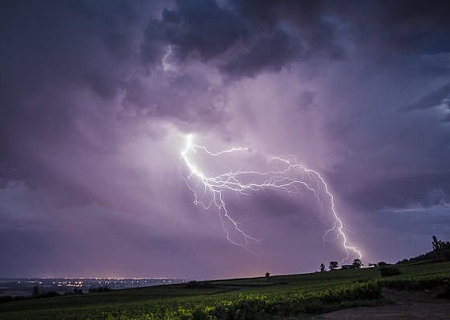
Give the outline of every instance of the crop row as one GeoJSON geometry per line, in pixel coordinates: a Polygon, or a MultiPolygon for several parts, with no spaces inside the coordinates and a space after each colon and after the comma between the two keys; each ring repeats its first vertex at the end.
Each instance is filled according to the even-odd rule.
{"type": "Polygon", "coordinates": [[[363,282],[359,282],[335,285],[325,290],[313,290],[307,293],[303,290],[286,292],[282,290],[263,293],[217,294],[219,295],[177,298],[165,300],[154,300],[120,304],[116,304],[78,308],[74,308],[39,310],[29,313],[17,312],[11,312],[0,314],[0,319],[17,320],[54,320],[186,320],[257,320],[270,318],[274,316],[286,316],[297,315],[301,313],[318,313],[350,306],[361,305],[380,300],[382,287],[416,290],[428,289],[439,286],[450,287],[449,273],[415,277],[398,276],[387,279],[386,278],[363,282]]]}
{"type": "MultiPolygon", "coordinates": [[[[72,309],[48,310],[37,310],[29,319],[90,320],[201,320],[251,320],[264,319],[272,315],[293,315],[301,313],[315,313],[339,307],[343,302],[369,300],[379,298],[381,294],[380,287],[375,283],[354,283],[356,284],[343,285],[337,288],[307,294],[303,293],[297,293],[285,294],[281,293],[259,294],[238,294],[233,297],[201,297],[194,299],[185,298],[168,301],[156,301],[144,303],[131,303],[121,307],[117,305],[84,308],[80,310],[72,309]]],[[[7,313],[9,319],[29,320],[22,313],[7,313]]]]}

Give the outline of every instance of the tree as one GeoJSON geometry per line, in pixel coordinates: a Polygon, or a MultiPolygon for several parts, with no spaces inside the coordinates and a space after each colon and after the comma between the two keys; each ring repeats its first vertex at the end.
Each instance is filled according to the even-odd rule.
{"type": "Polygon", "coordinates": [[[268,272],[266,272],[265,277],[268,278],[270,277],[270,273],[268,272]]]}
{"type": "Polygon", "coordinates": [[[387,266],[389,264],[385,263],[387,262],[382,261],[378,262],[378,264],[379,267],[387,266]]]}
{"type": "Polygon", "coordinates": [[[438,240],[436,236],[434,236],[432,237],[433,241],[432,242],[433,250],[436,250],[437,251],[441,249],[441,241],[438,240]]]}
{"type": "Polygon", "coordinates": [[[445,261],[449,261],[450,259],[450,242],[448,241],[444,241],[438,240],[436,236],[433,236],[432,247],[433,245],[433,252],[436,258],[445,261]]]}
{"type": "Polygon", "coordinates": [[[338,262],[336,261],[330,261],[329,268],[330,270],[334,270],[338,268],[338,262]]]}
{"type": "Polygon", "coordinates": [[[326,268],[324,264],[322,263],[320,266],[320,272],[325,272],[326,270],[326,268]]]}
{"type": "Polygon", "coordinates": [[[363,265],[362,261],[359,259],[354,259],[353,263],[352,264],[354,268],[358,269],[362,267],[363,265]]]}

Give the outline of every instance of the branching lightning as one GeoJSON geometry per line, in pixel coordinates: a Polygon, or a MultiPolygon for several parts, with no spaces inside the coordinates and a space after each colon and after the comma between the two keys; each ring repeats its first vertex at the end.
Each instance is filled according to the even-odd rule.
{"type": "Polygon", "coordinates": [[[323,236],[324,242],[329,234],[336,234],[336,239],[340,241],[343,248],[346,253],[346,257],[343,261],[349,259],[351,255],[362,258],[362,253],[355,247],[349,244],[342,219],[341,219],[335,206],[333,193],[331,193],[325,180],[319,173],[299,163],[294,159],[278,157],[272,157],[268,160],[276,162],[280,169],[263,171],[243,170],[229,171],[216,176],[208,176],[192,161],[191,157],[198,152],[203,152],[206,156],[217,157],[231,153],[248,151],[248,148],[233,148],[217,152],[213,152],[204,146],[196,145],[193,140],[193,134],[188,134],[185,147],[181,152],[181,157],[188,170],[188,174],[184,179],[189,189],[193,194],[195,205],[199,205],[206,209],[214,207],[218,209],[222,227],[229,242],[248,250],[250,242],[259,242],[260,240],[251,236],[241,229],[238,222],[229,214],[224,197],[224,192],[229,191],[242,195],[246,195],[267,189],[281,190],[290,195],[297,195],[306,190],[314,195],[321,212],[325,210],[330,213],[333,225],[323,236]],[[192,182],[199,182],[206,196],[207,201],[200,200],[198,193],[192,182]],[[231,231],[227,225],[231,226],[243,241],[239,242],[232,238],[231,231]]]}

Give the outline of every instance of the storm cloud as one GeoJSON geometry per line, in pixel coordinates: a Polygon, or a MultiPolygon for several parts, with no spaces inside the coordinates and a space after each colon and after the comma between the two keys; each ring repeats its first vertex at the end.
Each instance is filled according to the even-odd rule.
{"type": "MultiPolygon", "coordinates": [[[[275,0],[116,1],[2,1],[0,5],[0,252],[0,276],[85,275],[172,276],[198,278],[253,275],[314,270],[323,261],[341,258],[337,242],[323,247],[322,236],[327,227],[317,215],[308,195],[297,199],[269,192],[244,199],[230,197],[230,205],[248,230],[265,240],[258,244],[256,256],[227,243],[216,214],[194,206],[192,196],[181,178],[179,154],[185,133],[194,133],[214,151],[226,146],[247,145],[255,154],[290,155],[325,175],[352,239],[363,249],[367,260],[399,259],[426,251],[431,235],[450,238],[450,229],[441,227],[448,219],[450,200],[450,18],[450,3],[444,0],[426,1],[313,1],[275,0]],[[26,262],[31,253],[40,253],[34,266],[26,262]],[[394,240],[396,252],[387,251],[394,240]],[[78,262],[72,265],[74,255],[80,256],[78,262]]],[[[248,168],[259,164],[254,160],[241,166],[248,168]]],[[[227,164],[218,162],[219,170],[227,169],[227,164]]]]}

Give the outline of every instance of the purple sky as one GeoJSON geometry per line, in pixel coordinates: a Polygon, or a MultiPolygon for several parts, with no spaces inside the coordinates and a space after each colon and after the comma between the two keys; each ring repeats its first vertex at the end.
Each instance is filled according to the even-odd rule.
{"type": "MultiPolygon", "coordinates": [[[[295,197],[271,190],[243,197],[227,195],[230,212],[248,233],[262,240],[253,246],[255,255],[227,242],[217,211],[194,206],[192,195],[180,175],[187,173],[180,156],[187,133],[193,133],[202,144],[215,151],[235,146],[247,146],[253,155],[291,155],[322,174],[328,182],[351,242],[363,251],[365,263],[383,260],[392,262],[430,250],[431,235],[450,239],[450,1],[365,1],[229,0],[151,1],[101,0],[31,1],[5,0],[0,3],[0,276],[160,276],[194,278],[215,278],[315,271],[322,262],[342,259],[345,254],[337,241],[321,242],[329,223],[318,212],[311,194],[295,197]]],[[[226,172],[230,167],[260,170],[263,166],[258,156],[230,156],[205,163],[209,171],[226,172]]]]}

